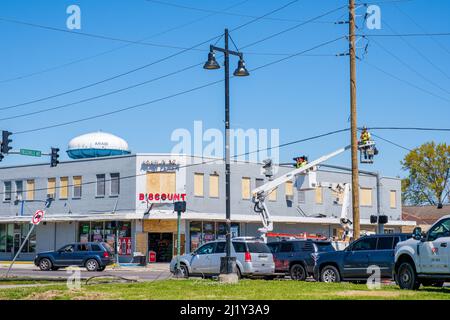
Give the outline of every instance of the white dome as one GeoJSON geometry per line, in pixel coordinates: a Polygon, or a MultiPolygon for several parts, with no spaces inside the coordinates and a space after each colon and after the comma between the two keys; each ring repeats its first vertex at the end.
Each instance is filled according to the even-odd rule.
{"type": "Polygon", "coordinates": [[[95,132],[81,135],[72,139],[69,143],[67,152],[71,158],[78,158],[91,157],[115,155],[122,154],[126,154],[130,153],[128,149],[128,143],[123,139],[112,134],[103,132],[95,132]]]}

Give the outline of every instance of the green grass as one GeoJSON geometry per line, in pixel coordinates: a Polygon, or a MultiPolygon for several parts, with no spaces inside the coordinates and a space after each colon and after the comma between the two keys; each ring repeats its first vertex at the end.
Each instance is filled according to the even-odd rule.
{"type": "Polygon", "coordinates": [[[450,299],[450,288],[422,288],[418,291],[409,291],[401,290],[396,286],[383,286],[381,290],[370,290],[364,285],[360,285],[347,283],[333,284],[310,282],[282,281],[242,280],[238,285],[231,285],[221,284],[212,280],[164,280],[162,281],[122,284],[106,284],[84,285],[78,290],[69,290],[65,285],[59,284],[52,286],[25,288],[0,289],[0,299],[87,299],[91,300],[98,299],[131,299],[178,300],[215,299],[226,300],[235,299],[239,300],[252,299],[256,300],[297,299],[305,300],[310,299],[368,299],[395,300],[414,299],[418,300],[433,299],[450,299]]]}

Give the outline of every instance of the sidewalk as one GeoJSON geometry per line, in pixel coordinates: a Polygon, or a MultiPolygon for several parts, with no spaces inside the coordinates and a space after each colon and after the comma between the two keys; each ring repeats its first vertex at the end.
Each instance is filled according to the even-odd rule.
{"type": "MultiPolygon", "coordinates": [[[[117,267],[113,265],[108,266],[106,270],[114,271],[115,270],[120,271],[127,271],[148,272],[169,272],[169,263],[156,263],[148,264],[146,267],[125,263],[117,267]]],[[[18,269],[23,270],[35,270],[39,268],[30,261],[18,261],[13,264],[13,269],[18,270],[18,269]]],[[[0,269],[7,269],[10,265],[10,261],[0,261],[0,269]]],[[[67,269],[71,267],[65,268],[67,269]]]]}

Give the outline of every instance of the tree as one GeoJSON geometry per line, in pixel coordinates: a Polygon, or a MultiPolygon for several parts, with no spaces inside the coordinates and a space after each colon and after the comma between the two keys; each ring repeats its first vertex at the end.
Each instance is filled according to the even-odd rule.
{"type": "Polygon", "coordinates": [[[409,152],[401,163],[404,170],[409,171],[409,176],[402,180],[402,199],[405,204],[414,205],[441,205],[447,202],[450,191],[450,146],[444,143],[438,144],[437,145],[433,142],[428,142],[409,152]]]}

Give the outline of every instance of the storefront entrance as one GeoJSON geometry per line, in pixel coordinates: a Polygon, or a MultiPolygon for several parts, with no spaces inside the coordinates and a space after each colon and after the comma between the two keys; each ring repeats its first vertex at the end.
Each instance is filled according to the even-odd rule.
{"type": "Polygon", "coordinates": [[[170,262],[172,258],[173,252],[172,253],[173,247],[173,233],[148,233],[148,245],[149,251],[152,251],[156,252],[156,262],[170,262]]]}

